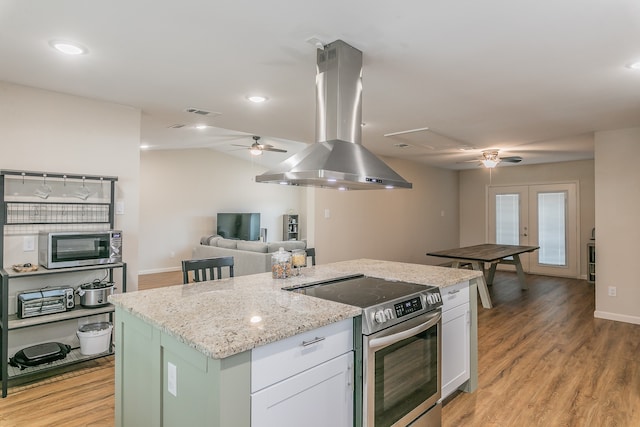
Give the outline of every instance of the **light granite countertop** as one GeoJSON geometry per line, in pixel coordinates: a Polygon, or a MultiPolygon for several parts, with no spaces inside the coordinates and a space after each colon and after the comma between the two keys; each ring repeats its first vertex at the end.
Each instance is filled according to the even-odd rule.
{"type": "Polygon", "coordinates": [[[368,276],[444,287],[479,277],[481,273],[477,271],[386,261],[361,259],[303,268],[301,276],[284,279],[273,279],[270,272],[233,278],[112,295],[108,299],[119,308],[143,320],[211,358],[220,359],[335,322],[360,315],[361,308],[281,290],[284,288],[295,287],[308,283],[332,279],[353,274],[364,274],[368,276]]]}

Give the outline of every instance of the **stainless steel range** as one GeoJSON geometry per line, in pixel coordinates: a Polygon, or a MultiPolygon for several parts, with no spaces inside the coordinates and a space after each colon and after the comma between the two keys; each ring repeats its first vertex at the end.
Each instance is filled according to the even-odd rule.
{"type": "MultiPolygon", "coordinates": [[[[303,294],[356,306],[362,307],[362,401],[362,427],[406,426],[419,427],[441,426],[441,408],[438,402],[441,396],[441,311],[442,301],[439,288],[412,283],[393,281],[359,275],[311,284],[292,290],[303,294]]],[[[356,396],[356,408],[361,399],[356,396]]],[[[358,425],[360,417],[355,417],[358,425]]]]}

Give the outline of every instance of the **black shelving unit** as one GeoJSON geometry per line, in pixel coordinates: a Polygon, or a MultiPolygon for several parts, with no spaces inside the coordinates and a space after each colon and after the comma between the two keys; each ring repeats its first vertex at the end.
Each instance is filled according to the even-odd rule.
{"type": "MultiPolygon", "coordinates": [[[[0,170],[0,227],[2,234],[0,241],[0,267],[4,267],[4,246],[7,230],[17,227],[30,227],[30,232],[34,233],[41,229],[60,226],[69,229],[81,226],[98,226],[114,229],[115,183],[118,177],[10,170],[0,170]],[[81,201],[67,201],[66,197],[79,197],[72,193],[68,196],[64,194],[49,202],[48,194],[41,200],[34,198],[31,193],[12,195],[8,201],[6,191],[6,177],[21,181],[39,179],[47,186],[47,180],[56,182],[67,191],[67,183],[74,184],[78,188],[84,189],[86,181],[109,185],[109,194],[108,201],[93,202],[89,196],[80,195],[81,201]]],[[[122,292],[126,292],[126,263],[118,263],[82,267],[51,269],[40,268],[35,271],[17,273],[9,269],[0,268],[1,283],[0,296],[1,321],[0,358],[0,373],[2,384],[2,398],[6,397],[9,380],[40,374],[45,371],[113,354],[113,343],[109,344],[108,351],[95,355],[85,356],[77,349],[72,350],[64,360],[19,370],[9,366],[9,331],[35,327],[43,325],[107,313],[113,323],[114,305],[96,308],[83,308],[79,305],[68,311],[21,319],[14,314],[9,314],[9,296],[11,283],[25,278],[44,278],[56,274],[106,270],[110,281],[114,281],[114,271],[121,271],[122,292]]]]}

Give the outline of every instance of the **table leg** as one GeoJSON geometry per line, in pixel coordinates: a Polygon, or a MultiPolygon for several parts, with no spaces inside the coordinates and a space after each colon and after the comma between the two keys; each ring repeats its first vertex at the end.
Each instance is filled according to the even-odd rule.
{"type": "Polygon", "coordinates": [[[520,259],[518,254],[515,255],[513,255],[513,258],[516,269],[517,275],[521,285],[521,289],[527,291],[528,287],[520,259]]]}
{"type": "Polygon", "coordinates": [[[492,263],[488,273],[487,282],[488,285],[492,285],[493,283],[494,278],[497,265],[497,263],[492,263]]]}
{"type": "Polygon", "coordinates": [[[479,271],[483,273],[481,277],[479,277],[477,283],[478,291],[483,307],[488,309],[492,308],[492,304],[490,296],[488,290],[484,275],[484,270],[483,266],[481,267],[478,261],[471,262],[473,270],[479,271]]]}

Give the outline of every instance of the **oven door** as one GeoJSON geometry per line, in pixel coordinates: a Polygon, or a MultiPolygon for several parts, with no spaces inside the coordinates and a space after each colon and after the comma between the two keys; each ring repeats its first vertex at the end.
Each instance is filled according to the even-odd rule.
{"type": "Polygon", "coordinates": [[[421,315],[379,332],[363,338],[363,426],[370,427],[405,426],[419,417],[437,403],[441,395],[441,310],[439,309],[421,315]]]}

